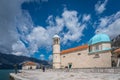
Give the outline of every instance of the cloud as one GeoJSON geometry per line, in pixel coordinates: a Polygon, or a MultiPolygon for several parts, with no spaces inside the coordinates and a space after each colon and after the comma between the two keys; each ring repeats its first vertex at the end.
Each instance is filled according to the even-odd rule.
{"type": "MultiPolygon", "coordinates": [[[[45,26],[40,25],[38,26],[33,26],[34,24],[29,13],[25,10],[21,9],[21,5],[25,2],[29,2],[29,0],[13,0],[10,2],[6,0],[2,0],[0,4],[0,37],[1,35],[0,42],[0,49],[2,52],[11,54],[20,55],[30,56],[37,52],[39,48],[44,47],[48,50],[52,50],[52,39],[53,35],[57,33],[60,35],[61,39],[61,43],[65,45],[69,41],[73,42],[74,41],[80,41],[80,39],[83,35],[83,32],[86,26],[87,22],[90,18],[90,17],[87,13],[84,17],[84,22],[83,24],[81,19],[80,21],[80,16],[77,11],[73,10],[69,10],[65,9],[64,10],[62,14],[58,16],[50,15],[46,21],[46,23],[49,25],[45,26]],[[4,6],[4,10],[3,8],[4,6]]],[[[33,0],[30,0],[31,1],[33,0]]]]}
{"type": "Polygon", "coordinates": [[[100,19],[98,24],[99,24],[96,30],[96,31],[100,31],[99,32],[108,34],[111,38],[113,38],[118,35],[120,34],[120,11],[117,12],[117,13],[110,16],[108,16],[101,18],[100,19]]]}
{"type": "Polygon", "coordinates": [[[107,18],[101,18],[100,21],[100,25],[99,25],[101,28],[107,26],[107,25],[109,21],[109,19],[107,18]]]}
{"type": "Polygon", "coordinates": [[[29,42],[33,42],[33,40],[36,44],[40,45],[44,45],[43,46],[46,44],[49,44],[51,42],[48,41],[49,39],[50,38],[48,33],[46,29],[40,26],[36,27],[35,27],[32,32],[28,35],[27,40],[28,38],[29,42]]]}
{"type": "Polygon", "coordinates": [[[12,54],[20,56],[18,55],[24,55],[28,56],[27,53],[28,55],[28,51],[25,46],[21,41],[17,41],[17,43],[14,43],[12,46],[12,50],[13,50],[12,54]]]}
{"type": "Polygon", "coordinates": [[[27,35],[25,40],[29,42],[29,47],[27,48],[29,51],[29,53],[34,54],[34,52],[37,52],[38,48],[45,47],[47,52],[48,49],[49,51],[52,50],[52,38],[56,33],[60,35],[61,39],[61,44],[63,45],[67,44],[68,41],[74,42],[72,41],[78,41],[82,40],[80,39],[83,35],[82,33],[86,26],[86,24],[88,20],[88,17],[90,20],[90,15],[88,15],[86,14],[85,22],[83,24],[82,21],[81,22],[78,14],[77,11],[71,10],[72,11],[65,9],[61,15],[61,17],[59,16],[55,16],[51,15],[47,17],[49,18],[45,21],[48,23],[48,26],[38,26],[34,27],[31,31],[32,32],[27,35]],[[64,30],[65,29],[67,30],[64,30]]]}
{"type": "Polygon", "coordinates": [[[53,57],[52,55],[49,55],[48,59],[50,60],[48,61],[52,61],[53,57]]]}
{"type": "Polygon", "coordinates": [[[41,60],[44,60],[45,59],[45,55],[41,54],[40,57],[41,60]]]}
{"type": "MultiPolygon", "coordinates": [[[[9,0],[1,0],[0,3],[0,37],[1,35],[0,42],[0,47],[4,47],[4,49],[1,48],[0,51],[4,53],[12,53],[12,45],[16,43],[17,43],[17,42],[19,39],[19,35],[17,31],[16,30],[16,26],[19,26],[19,28],[24,26],[24,24],[28,25],[26,24],[29,23],[29,19],[30,18],[26,17],[30,15],[26,13],[28,12],[22,10],[21,7],[22,3],[26,2],[27,1],[29,0],[11,0],[9,3],[9,0]]],[[[24,28],[23,28],[24,30],[26,29],[24,28]]]]}
{"type": "Polygon", "coordinates": [[[105,0],[103,3],[100,1],[99,0],[95,6],[95,11],[99,14],[103,13],[104,12],[106,8],[105,8],[108,1],[109,0],[105,0]]]}
{"type": "Polygon", "coordinates": [[[91,15],[89,13],[88,15],[86,14],[83,15],[83,21],[82,19],[83,23],[85,21],[89,21],[91,17],[91,15]]]}
{"type": "Polygon", "coordinates": [[[77,41],[75,40],[80,41],[80,38],[84,35],[82,33],[86,26],[85,27],[85,23],[84,25],[81,20],[81,23],[78,15],[78,12],[76,11],[71,11],[65,10],[63,14],[62,15],[64,22],[64,27],[65,25],[67,30],[68,28],[68,31],[67,32],[63,32],[63,40],[62,38],[63,44],[66,44],[68,40],[69,41],[77,41]]]}
{"type": "Polygon", "coordinates": [[[28,34],[26,38],[27,38],[27,41],[29,41],[29,48],[28,46],[30,53],[32,53],[37,52],[38,48],[43,47],[49,48],[52,44],[52,37],[47,31],[44,27],[39,26],[34,28],[33,28],[32,32],[29,34],[28,34]]]}
{"type": "MultiPolygon", "coordinates": [[[[49,48],[52,46],[52,38],[54,34],[58,33],[61,37],[61,42],[62,44],[66,44],[68,40],[71,41],[76,41],[76,40],[80,41],[80,37],[84,35],[82,33],[86,26],[86,24],[83,24],[81,20],[81,23],[80,23],[77,11],[73,11],[65,10],[64,11],[61,15],[63,17],[56,16],[56,17],[52,15],[48,16],[48,19],[45,21],[49,24],[48,25],[46,28],[42,26],[38,26],[34,28],[33,29],[31,33],[27,36],[27,41],[29,41],[31,45],[31,43],[33,43],[37,45],[37,47],[45,46],[46,47],[50,50],[49,48]],[[64,30],[66,27],[67,31],[64,30]]],[[[87,19],[89,15],[87,15],[87,18],[85,19],[87,19]]],[[[87,20],[86,21],[87,23],[87,20]]]]}

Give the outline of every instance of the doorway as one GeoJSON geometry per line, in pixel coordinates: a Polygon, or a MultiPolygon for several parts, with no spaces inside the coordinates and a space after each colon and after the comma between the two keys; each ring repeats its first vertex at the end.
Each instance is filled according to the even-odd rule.
{"type": "Polygon", "coordinates": [[[72,68],[72,63],[68,63],[68,67],[69,69],[72,68]]]}

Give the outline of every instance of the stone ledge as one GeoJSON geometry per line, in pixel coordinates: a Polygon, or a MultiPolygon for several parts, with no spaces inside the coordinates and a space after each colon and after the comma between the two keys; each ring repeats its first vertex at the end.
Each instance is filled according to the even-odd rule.
{"type": "Polygon", "coordinates": [[[10,80],[28,80],[28,79],[21,77],[14,73],[10,73],[10,80]]]}
{"type": "Polygon", "coordinates": [[[55,72],[53,71],[57,72],[55,71],[64,72],[85,72],[92,73],[90,72],[95,73],[120,73],[120,68],[76,68],[72,69],[47,69],[46,72],[51,72],[49,71],[55,72]]]}

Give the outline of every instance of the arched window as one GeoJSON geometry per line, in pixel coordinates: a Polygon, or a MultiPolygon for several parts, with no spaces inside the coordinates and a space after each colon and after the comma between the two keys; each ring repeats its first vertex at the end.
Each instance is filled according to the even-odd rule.
{"type": "Polygon", "coordinates": [[[56,44],[58,44],[58,39],[56,39],[56,44]]]}
{"type": "Polygon", "coordinates": [[[54,44],[59,44],[59,38],[55,38],[57,39],[54,39],[54,44]]]}

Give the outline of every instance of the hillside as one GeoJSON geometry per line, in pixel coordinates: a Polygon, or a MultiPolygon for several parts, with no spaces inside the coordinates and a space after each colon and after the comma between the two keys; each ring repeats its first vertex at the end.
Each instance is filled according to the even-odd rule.
{"type": "Polygon", "coordinates": [[[14,68],[14,64],[18,64],[20,68],[21,65],[20,64],[25,61],[32,61],[38,63],[38,64],[49,65],[47,61],[44,61],[33,58],[24,56],[18,56],[10,54],[6,54],[0,53],[0,69],[13,69],[14,68]]]}
{"type": "Polygon", "coordinates": [[[116,36],[113,40],[112,38],[112,47],[115,48],[120,48],[120,35],[116,36]]]}

